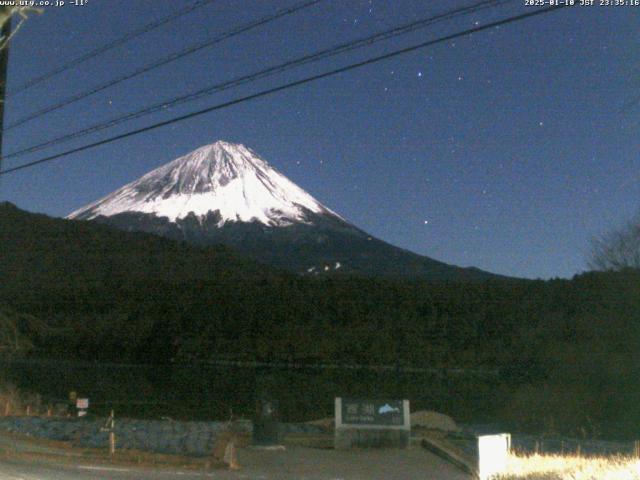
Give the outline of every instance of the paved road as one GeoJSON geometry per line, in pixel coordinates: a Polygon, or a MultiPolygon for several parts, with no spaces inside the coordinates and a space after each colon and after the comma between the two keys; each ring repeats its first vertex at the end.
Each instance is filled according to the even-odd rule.
{"type": "Polygon", "coordinates": [[[217,471],[157,470],[119,467],[85,466],[74,464],[61,465],[40,463],[32,463],[10,459],[0,460],[0,480],[162,480],[199,480],[208,478],[222,480],[415,480],[470,480],[469,476],[432,454],[418,448],[392,451],[366,450],[345,452],[304,448],[288,448],[286,452],[241,449],[238,453],[238,459],[243,468],[238,471],[217,471]]]}

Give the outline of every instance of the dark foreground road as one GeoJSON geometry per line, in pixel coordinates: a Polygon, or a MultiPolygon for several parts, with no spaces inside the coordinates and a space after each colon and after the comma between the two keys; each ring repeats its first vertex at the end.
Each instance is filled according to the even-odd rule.
{"type": "Polygon", "coordinates": [[[419,480],[470,480],[469,476],[438,457],[419,448],[404,450],[384,451],[368,450],[348,452],[305,448],[288,448],[285,452],[244,449],[239,450],[238,458],[242,468],[237,471],[192,471],[176,469],[157,470],[134,467],[116,467],[70,463],[62,465],[58,464],[9,459],[0,460],[0,480],[134,480],[171,480],[175,479],[186,480],[207,478],[225,480],[419,480]]]}

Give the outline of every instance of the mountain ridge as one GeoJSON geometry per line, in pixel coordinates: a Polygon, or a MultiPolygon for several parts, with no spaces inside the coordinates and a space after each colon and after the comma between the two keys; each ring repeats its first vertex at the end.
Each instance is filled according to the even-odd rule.
{"type": "Polygon", "coordinates": [[[371,277],[397,277],[442,280],[480,280],[503,277],[472,267],[457,267],[396,247],[376,238],[350,223],[292,182],[246,146],[222,141],[199,148],[152,171],[96,201],[71,213],[67,219],[90,220],[111,225],[126,231],[143,231],[199,245],[224,244],[258,261],[305,275],[344,274],[371,277]]]}

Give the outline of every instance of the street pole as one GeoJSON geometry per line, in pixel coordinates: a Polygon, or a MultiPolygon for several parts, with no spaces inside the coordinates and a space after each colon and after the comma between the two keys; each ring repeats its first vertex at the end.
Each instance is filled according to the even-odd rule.
{"type": "Polygon", "coordinates": [[[7,72],[9,57],[9,42],[6,42],[11,33],[11,8],[14,7],[2,6],[0,12],[0,18],[8,17],[7,18],[0,31],[0,36],[5,43],[4,47],[0,51],[0,172],[2,169],[2,161],[3,151],[2,147],[3,143],[4,113],[7,78],[7,72]]]}

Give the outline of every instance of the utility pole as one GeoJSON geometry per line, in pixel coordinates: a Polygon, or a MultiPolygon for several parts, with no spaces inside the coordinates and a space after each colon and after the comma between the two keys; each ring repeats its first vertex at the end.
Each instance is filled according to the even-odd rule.
{"type": "Polygon", "coordinates": [[[0,12],[0,18],[6,18],[2,26],[0,33],[0,38],[5,42],[4,47],[0,51],[0,171],[2,170],[3,142],[4,114],[6,88],[7,80],[7,70],[9,58],[9,42],[6,41],[9,37],[11,33],[11,26],[12,8],[15,7],[2,6],[0,12]]]}

